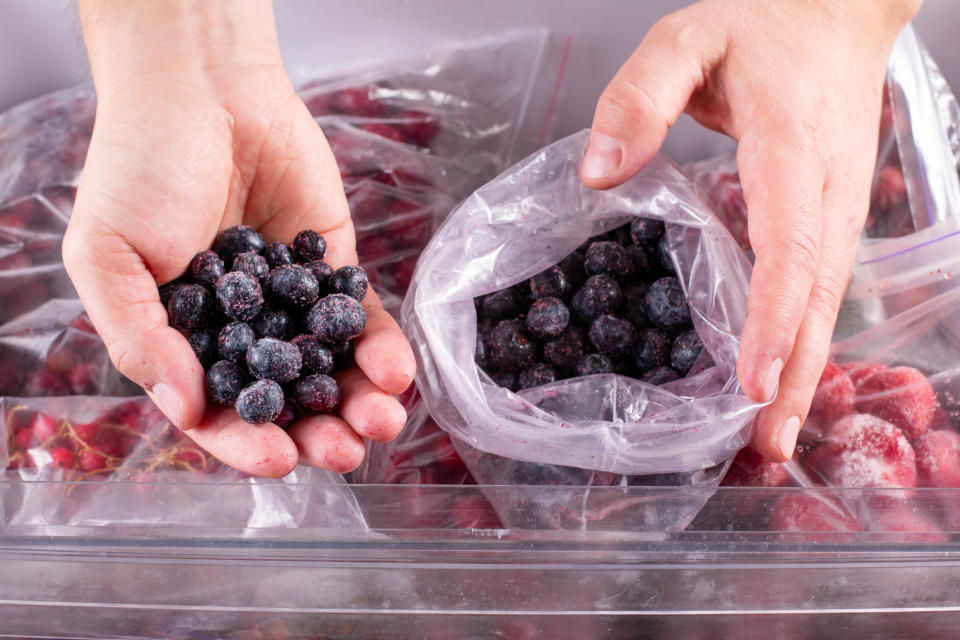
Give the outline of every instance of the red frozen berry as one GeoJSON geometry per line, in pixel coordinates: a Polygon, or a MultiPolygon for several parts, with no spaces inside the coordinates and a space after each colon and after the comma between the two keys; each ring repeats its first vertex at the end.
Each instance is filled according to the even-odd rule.
{"type": "Polygon", "coordinates": [[[105,456],[98,452],[90,449],[87,449],[80,452],[78,456],[80,467],[85,471],[93,472],[107,468],[107,460],[105,456]]]}
{"type": "Polygon", "coordinates": [[[903,204],[906,199],[906,190],[904,177],[899,167],[891,166],[884,166],[879,169],[874,180],[873,195],[873,204],[879,208],[886,209],[903,204]]]}
{"type": "Polygon", "coordinates": [[[72,428],[75,434],[83,443],[88,444],[94,441],[98,435],[99,431],[99,425],[96,423],[85,423],[83,424],[74,424],[72,428]]]}
{"type": "Polygon", "coordinates": [[[14,442],[20,449],[25,450],[29,449],[34,442],[32,429],[28,428],[22,428],[14,433],[14,442]]]}
{"type": "Polygon", "coordinates": [[[51,450],[50,454],[52,461],[51,463],[53,468],[58,469],[73,469],[75,465],[75,457],[73,451],[65,447],[56,447],[51,450]]]}
{"type": "Polygon", "coordinates": [[[848,375],[836,364],[828,363],[822,374],[813,399],[810,411],[810,418],[824,424],[829,424],[853,412],[855,400],[855,389],[854,384],[848,375]]]}
{"type": "Polygon", "coordinates": [[[856,532],[862,530],[861,524],[838,503],[826,497],[805,493],[790,493],[779,498],[772,507],[770,519],[771,530],[786,532],[856,532]]]}
{"type": "Polygon", "coordinates": [[[49,415],[42,413],[38,413],[34,419],[31,426],[34,438],[40,443],[44,443],[55,436],[59,427],[56,421],[49,415]]]}
{"type": "Polygon", "coordinates": [[[915,451],[918,483],[919,487],[960,488],[960,434],[953,431],[937,430],[927,432],[919,437],[913,445],[915,451]]]}
{"type": "Polygon", "coordinates": [[[931,386],[922,373],[915,368],[902,366],[883,371],[878,371],[863,380],[857,389],[857,411],[877,416],[899,427],[910,441],[915,439],[928,430],[936,407],[936,396],[931,386]]]}
{"type": "Polygon", "coordinates": [[[867,378],[873,374],[880,371],[887,371],[887,366],[876,363],[849,363],[841,366],[841,367],[847,374],[856,388],[867,378]]]}
{"type": "Polygon", "coordinates": [[[407,139],[413,144],[422,147],[429,147],[433,140],[439,132],[439,125],[433,117],[425,113],[418,111],[405,111],[398,116],[402,121],[400,127],[407,139]]]}
{"type": "Polygon", "coordinates": [[[380,117],[386,114],[387,110],[386,106],[375,98],[376,85],[369,87],[357,87],[340,90],[334,95],[333,103],[339,113],[367,117],[380,117]]]}
{"type": "Polygon", "coordinates": [[[911,536],[911,541],[920,542],[944,542],[947,538],[939,527],[924,515],[908,504],[897,504],[885,507],[878,507],[871,512],[871,529],[878,532],[890,532],[920,534],[925,535],[911,536]]]}
{"type": "Polygon", "coordinates": [[[405,143],[406,139],[401,131],[395,127],[384,123],[369,123],[363,125],[362,128],[369,133],[400,143],[405,143]]]}
{"type": "Polygon", "coordinates": [[[873,487],[916,487],[916,470],[914,450],[901,431],[892,424],[875,416],[864,414],[854,414],[837,421],[830,430],[827,441],[807,458],[809,464],[835,486],[860,488],[873,487]]]}
{"type": "Polygon", "coordinates": [[[784,464],[768,461],[759,454],[751,449],[742,449],[735,458],[727,474],[721,484],[725,486],[744,487],[774,487],[789,486],[793,484],[792,479],[784,464]]]}
{"type": "Polygon", "coordinates": [[[456,473],[461,472],[465,470],[465,466],[449,437],[445,434],[438,440],[436,451],[437,461],[450,471],[456,473]]]}

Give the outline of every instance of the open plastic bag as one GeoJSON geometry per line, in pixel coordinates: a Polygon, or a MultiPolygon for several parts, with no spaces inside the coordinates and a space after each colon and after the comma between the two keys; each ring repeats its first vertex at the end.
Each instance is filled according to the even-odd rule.
{"type": "MultiPolygon", "coordinates": [[[[582,186],[576,171],[588,134],[583,131],[546,147],[501,175],[457,207],[423,252],[401,318],[419,359],[417,385],[435,421],[451,435],[477,480],[484,485],[526,481],[515,473],[516,461],[551,466],[549,484],[586,484],[592,471],[604,472],[615,485],[620,475],[682,474],[678,484],[719,481],[719,475],[703,471],[723,464],[749,441],[751,421],[760,407],[741,393],[735,371],[738,337],[745,320],[749,262],[692,183],[672,163],[659,157],[629,183],[607,192],[594,191],[582,186]],[[474,297],[514,285],[560,261],[589,237],[627,223],[633,215],[665,220],[670,255],[689,301],[693,324],[714,364],[695,375],[658,387],[621,375],[605,374],[570,379],[514,393],[495,384],[474,362],[477,329],[474,297]],[[509,460],[497,465],[494,456],[509,460]]],[[[509,524],[511,510],[495,505],[509,524]]]]}

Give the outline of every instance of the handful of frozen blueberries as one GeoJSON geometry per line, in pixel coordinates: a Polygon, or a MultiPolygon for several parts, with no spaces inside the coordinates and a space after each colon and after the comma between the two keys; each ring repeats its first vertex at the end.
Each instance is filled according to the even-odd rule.
{"type": "Polygon", "coordinates": [[[353,363],[352,340],[361,334],[366,324],[366,313],[360,302],[368,290],[368,277],[361,266],[345,266],[335,270],[323,260],[327,249],[323,236],[309,229],[298,233],[291,247],[279,241],[267,245],[262,236],[249,225],[228,228],[218,235],[212,249],[196,254],[186,276],[159,287],[161,301],[167,306],[170,325],[184,333],[205,370],[208,401],[221,405],[233,405],[242,420],[255,424],[270,422],[287,429],[301,413],[331,413],[340,402],[339,387],[330,374],[353,363]]]}
{"type": "Polygon", "coordinates": [[[561,262],[516,285],[475,299],[478,321],[475,361],[497,384],[515,391],[574,377],[613,372],[634,377],[658,386],[704,370],[706,363],[691,371],[702,350],[702,341],[692,326],[689,308],[667,248],[663,221],[638,217],[630,223],[601,236],[592,237],[561,262]]]}

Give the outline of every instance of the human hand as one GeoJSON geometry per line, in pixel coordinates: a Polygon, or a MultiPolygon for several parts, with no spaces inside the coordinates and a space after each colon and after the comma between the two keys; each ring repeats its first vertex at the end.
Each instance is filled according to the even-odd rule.
{"type": "Polygon", "coordinates": [[[287,432],[272,424],[250,425],[239,419],[232,408],[206,407],[204,372],[184,336],[168,325],[167,314],[159,299],[157,285],[182,275],[194,254],[209,247],[219,231],[238,224],[251,225],[269,241],[291,242],[301,228],[319,231],[329,243],[325,260],[334,267],[357,263],[355,236],[337,165],[323,134],[293,90],[281,64],[269,1],[245,0],[205,3],[198,0],[149,0],[132,4],[92,0],[79,4],[98,96],[96,124],[62,251],[67,270],[117,369],[141,386],[171,421],[224,463],[254,475],[282,477],[299,462],[342,472],[356,468],[364,454],[363,438],[384,442],[396,436],[405,424],[405,411],[392,394],[404,392],[412,380],[416,366],[410,346],[371,290],[363,301],[369,318],[364,332],[355,342],[356,366],[337,377],[343,394],[338,414],[303,417],[287,432]]]}
{"type": "Polygon", "coordinates": [[[897,34],[919,8],[920,0],[789,0],[703,0],[657,22],[605,90],[596,109],[590,142],[580,169],[584,183],[599,190],[619,185],[640,170],[657,153],[668,129],[684,110],[706,127],[725,133],[738,141],[737,161],[748,211],[749,240],[756,254],[738,363],[738,375],[746,394],[756,401],[771,401],[758,415],[752,446],[767,458],[778,462],[790,458],[829,352],[834,325],[853,266],[857,243],[867,215],[870,183],[876,156],[881,94],[886,62],[897,34]]]}

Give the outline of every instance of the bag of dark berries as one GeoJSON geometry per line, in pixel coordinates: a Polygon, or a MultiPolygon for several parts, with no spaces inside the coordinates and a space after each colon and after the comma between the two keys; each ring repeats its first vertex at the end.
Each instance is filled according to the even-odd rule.
{"type": "MultiPolygon", "coordinates": [[[[435,421],[450,435],[480,484],[717,484],[725,462],[749,441],[752,419],[760,407],[741,392],[734,367],[745,315],[750,264],[740,248],[687,177],[661,156],[623,186],[604,192],[584,188],[576,172],[589,133],[581,132],[555,143],[519,163],[458,206],[422,253],[401,317],[419,358],[417,385],[435,421]]],[[[560,526],[591,526],[617,512],[639,528],[678,527],[696,512],[696,504],[670,518],[645,516],[643,510],[624,506],[563,504],[545,519],[560,526]]],[[[523,505],[495,505],[508,525],[522,517],[523,505]]]]}

